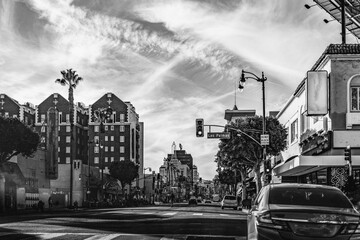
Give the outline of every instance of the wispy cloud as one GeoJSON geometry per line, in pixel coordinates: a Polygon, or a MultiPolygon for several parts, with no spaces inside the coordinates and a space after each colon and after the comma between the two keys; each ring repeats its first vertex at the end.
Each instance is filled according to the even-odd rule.
{"type": "MultiPolygon", "coordinates": [[[[67,89],[53,83],[63,69],[73,68],[85,79],[75,91],[75,100],[90,105],[107,92],[112,92],[125,101],[131,101],[145,124],[145,165],[157,170],[164,156],[170,152],[172,142],[181,143],[186,151],[192,155],[202,177],[210,180],[215,174],[214,156],[217,150],[217,140],[211,140],[195,138],[194,122],[196,118],[204,118],[206,123],[225,124],[224,111],[234,106],[234,93],[241,69],[246,69],[260,75],[263,70],[268,79],[266,89],[266,110],[279,110],[328,44],[340,41],[340,27],[337,23],[324,25],[321,20],[328,15],[317,8],[307,10],[303,7],[304,1],[272,0],[251,1],[163,0],[113,0],[105,1],[89,0],[39,1],[33,0],[21,1],[1,0],[0,5],[0,79],[1,91],[22,102],[28,101],[38,104],[52,93],[57,92],[67,97],[67,89]]],[[[260,84],[256,82],[249,82],[244,92],[237,94],[237,104],[240,109],[255,109],[261,114],[262,105],[260,84]]]]}

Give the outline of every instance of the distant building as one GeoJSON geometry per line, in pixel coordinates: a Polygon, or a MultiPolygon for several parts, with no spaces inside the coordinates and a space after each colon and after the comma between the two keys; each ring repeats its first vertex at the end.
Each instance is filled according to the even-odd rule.
{"type": "MultiPolygon", "coordinates": [[[[0,192],[7,192],[6,200],[8,205],[13,205],[12,200],[20,206],[29,206],[28,199],[35,201],[40,199],[45,200],[49,195],[61,205],[68,205],[70,186],[70,163],[71,155],[74,162],[73,167],[73,201],[78,201],[80,207],[84,201],[95,200],[101,200],[102,197],[111,198],[118,195],[106,187],[110,185],[108,175],[111,162],[124,160],[133,162],[139,166],[139,176],[143,178],[144,138],[144,123],[139,121],[139,116],[130,102],[124,102],[112,93],[108,93],[87,108],[83,103],[74,103],[73,124],[73,141],[70,129],[70,102],[59,94],[54,93],[36,106],[29,103],[21,104],[5,94],[0,94],[0,116],[18,118],[39,133],[41,140],[38,152],[34,155],[34,159],[23,159],[18,156],[12,159],[6,168],[16,168],[17,179],[23,179],[23,181],[18,181],[12,185],[3,185],[6,179],[0,178],[0,192]],[[111,117],[104,125],[104,132],[100,134],[99,127],[100,123],[94,118],[94,110],[109,106],[113,111],[111,117]],[[28,169],[32,169],[29,177],[28,169]],[[40,183],[42,187],[35,187],[40,183]],[[33,168],[28,167],[33,164],[33,168]],[[100,169],[104,169],[103,174],[100,169]],[[99,195],[104,192],[104,196],[99,195]]],[[[135,182],[137,187],[142,187],[143,181],[139,182],[139,177],[135,182]]],[[[4,199],[0,199],[3,204],[4,199]]]]}

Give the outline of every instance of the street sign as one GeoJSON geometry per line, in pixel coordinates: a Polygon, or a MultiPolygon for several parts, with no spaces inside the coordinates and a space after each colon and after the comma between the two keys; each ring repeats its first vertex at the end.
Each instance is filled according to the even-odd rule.
{"type": "Polygon", "coordinates": [[[230,139],[230,132],[208,132],[207,137],[208,138],[215,138],[226,139],[230,139]]]}
{"type": "Polygon", "coordinates": [[[262,134],[261,137],[261,145],[269,145],[269,135],[267,134],[262,134]]]}

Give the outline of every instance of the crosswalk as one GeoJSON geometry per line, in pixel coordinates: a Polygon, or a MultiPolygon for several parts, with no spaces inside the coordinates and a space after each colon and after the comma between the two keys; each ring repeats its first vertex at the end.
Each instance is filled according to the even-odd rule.
{"type": "Polygon", "coordinates": [[[115,212],[117,213],[115,214],[126,215],[131,215],[135,214],[140,215],[147,215],[149,216],[154,215],[158,215],[170,217],[178,217],[185,216],[187,217],[192,216],[208,218],[218,217],[223,218],[231,218],[242,219],[246,219],[246,215],[242,214],[234,213],[230,213],[210,212],[191,212],[185,211],[187,212],[179,211],[165,211],[167,212],[161,211],[155,211],[157,210],[151,211],[135,211],[137,210],[130,211],[126,211],[120,210],[115,212]]]}
{"type": "Polygon", "coordinates": [[[200,239],[216,239],[239,240],[245,240],[247,237],[231,236],[216,236],[206,235],[208,236],[200,235],[152,235],[136,234],[114,233],[102,233],[98,234],[90,233],[69,233],[65,232],[59,233],[35,232],[19,234],[15,234],[10,232],[0,232],[0,239],[4,239],[11,240],[9,239],[24,240],[32,239],[41,240],[55,239],[58,240],[74,240],[72,239],[81,240],[143,240],[175,240],[200,239]]]}

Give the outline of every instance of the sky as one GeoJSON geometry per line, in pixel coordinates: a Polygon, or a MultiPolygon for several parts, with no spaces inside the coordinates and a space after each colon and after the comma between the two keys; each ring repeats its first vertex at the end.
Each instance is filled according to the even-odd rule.
{"type": "MultiPolygon", "coordinates": [[[[219,139],[196,138],[195,133],[195,119],[203,118],[205,124],[225,125],[224,113],[226,109],[232,109],[235,103],[240,110],[255,109],[258,116],[262,114],[262,92],[260,83],[249,80],[241,93],[237,88],[242,68],[261,77],[262,71],[267,78],[265,85],[266,111],[279,111],[330,43],[341,43],[341,25],[335,21],[324,24],[323,19],[331,20],[330,16],[317,6],[307,9],[303,5],[314,3],[308,0],[91,0],[0,0],[0,93],[4,93],[22,103],[28,102],[38,105],[51,94],[58,93],[67,98],[67,88],[55,83],[56,78],[61,78],[60,71],[72,68],[84,79],[74,91],[74,100],[88,106],[110,91],[122,100],[131,102],[145,127],[144,158],[144,167],[150,167],[157,172],[167,154],[171,153],[171,146],[173,142],[191,155],[201,177],[210,180],[216,175],[215,156],[218,150],[219,139]]],[[[349,43],[358,43],[350,33],[347,37],[349,43]]],[[[211,131],[223,131],[220,127],[211,131]]]]}

